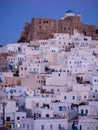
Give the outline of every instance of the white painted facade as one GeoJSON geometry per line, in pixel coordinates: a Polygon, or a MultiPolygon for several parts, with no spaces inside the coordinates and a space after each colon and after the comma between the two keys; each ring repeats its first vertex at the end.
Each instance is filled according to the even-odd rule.
{"type": "Polygon", "coordinates": [[[46,85],[66,85],[67,83],[66,78],[67,80],[67,74],[64,72],[53,72],[53,73],[47,76],[46,79],[46,85]]]}
{"type": "Polygon", "coordinates": [[[44,130],[42,129],[46,130],[49,129],[56,130],[60,130],[60,128],[64,128],[64,130],[68,129],[68,120],[64,118],[41,118],[35,119],[35,120],[31,118],[32,119],[28,118],[30,119],[27,118],[26,119],[22,119],[23,128],[22,126],[21,130],[28,130],[26,129],[31,130],[44,130]]]}
{"type": "Polygon", "coordinates": [[[13,77],[13,72],[0,72],[0,78],[1,82],[4,82],[4,78],[7,77],[13,77]]]}
{"type": "Polygon", "coordinates": [[[82,117],[79,119],[79,123],[78,126],[79,130],[89,130],[87,129],[92,130],[98,130],[98,120],[91,117],[87,118],[89,117],[82,117]]]}

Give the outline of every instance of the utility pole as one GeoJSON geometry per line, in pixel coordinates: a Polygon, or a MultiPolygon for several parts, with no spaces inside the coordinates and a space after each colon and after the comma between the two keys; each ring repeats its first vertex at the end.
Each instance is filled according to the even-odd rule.
{"type": "Polygon", "coordinates": [[[0,104],[2,104],[3,110],[3,126],[5,126],[5,107],[7,103],[5,102],[1,102],[0,104]]]}

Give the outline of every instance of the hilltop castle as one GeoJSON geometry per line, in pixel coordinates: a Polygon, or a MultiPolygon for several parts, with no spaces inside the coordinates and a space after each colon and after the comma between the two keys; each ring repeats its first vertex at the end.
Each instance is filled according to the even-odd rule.
{"type": "Polygon", "coordinates": [[[31,21],[31,23],[26,23],[24,29],[24,30],[21,35],[20,40],[19,38],[18,42],[26,42],[24,41],[28,42],[32,40],[41,39],[45,39],[52,38],[54,33],[67,33],[72,34],[74,33],[74,29],[77,29],[78,32],[83,34],[87,36],[91,36],[94,39],[98,40],[98,26],[90,25],[86,25],[82,23],[82,20],[81,15],[77,15],[77,17],[73,12],[73,11],[69,9],[70,10],[66,11],[65,16],[59,20],[55,20],[47,18],[33,18],[31,21]]]}

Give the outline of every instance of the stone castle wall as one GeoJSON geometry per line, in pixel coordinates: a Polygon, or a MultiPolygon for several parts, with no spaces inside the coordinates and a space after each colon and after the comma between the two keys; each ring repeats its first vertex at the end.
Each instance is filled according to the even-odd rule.
{"type": "Polygon", "coordinates": [[[27,23],[25,24],[24,33],[23,31],[19,41],[17,42],[21,42],[21,40],[27,41],[28,42],[32,40],[41,39],[46,39],[51,38],[53,37],[53,33],[66,33],[73,34],[75,28],[78,32],[82,33],[87,36],[92,36],[92,38],[98,40],[98,26],[90,25],[86,25],[82,23],[82,21],[81,16],[70,16],[68,17],[63,18],[65,19],[55,20],[47,18],[33,18],[31,21],[31,23],[27,23]]]}

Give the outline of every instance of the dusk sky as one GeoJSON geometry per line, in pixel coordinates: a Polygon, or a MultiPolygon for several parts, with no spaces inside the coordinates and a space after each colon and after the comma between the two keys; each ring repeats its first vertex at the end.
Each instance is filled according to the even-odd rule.
{"type": "Polygon", "coordinates": [[[57,19],[57,20],[64,16],[65,12],[69,9],[71,9],[76,15],[79,13],[82,15],[83,23],[93,25],[98,25],[98,0],[0,0],[0,45],[5,45],[9,43],[15,43],[20,37],[21,33],[23,30],[25,23],[30,22],[31,22],[31,18],[35,17],[39,17],[44,18],[42,17],[48,18],[57,19]]]}

